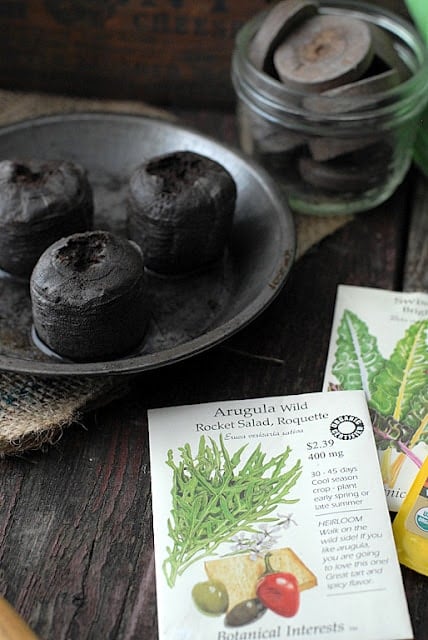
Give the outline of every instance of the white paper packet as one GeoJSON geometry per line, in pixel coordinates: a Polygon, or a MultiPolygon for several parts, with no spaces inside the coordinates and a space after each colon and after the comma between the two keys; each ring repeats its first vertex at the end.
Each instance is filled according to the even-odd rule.
{"type": "Polygon", "coordinates": [[[413,638],[366,399],[362,390],[228,401],[150,410],[148,415],[150,448],[159,633],[160,640],[255,640],[271,638],[321,637],[325,640],[395,640],[413,638]],[[268,563],[279,576],[262,576],[268,563]],[[265,579],[277,581],[271,591],[265,579]]]}
{"type": "Polygon", "coordinates": [[[323,391],[339,389],[364,389],[371,412],[386,495],[390,511],[397,511],[428,452],[428,294],[415,292],[409,293],[346,285],[338,287],[323,386],[323,391]]]}

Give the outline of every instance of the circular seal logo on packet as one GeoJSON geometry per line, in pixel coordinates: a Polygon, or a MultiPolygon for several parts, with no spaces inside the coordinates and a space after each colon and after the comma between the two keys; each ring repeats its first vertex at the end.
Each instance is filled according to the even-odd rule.
{"type": "Polygon", "coordinates": [[[360,418],[350,415],[342,415],[333,420],[330,426],[330,430],[333,436],[341,440],[352,440],[358,438],[364,431],[364,424],[360,418]]]}

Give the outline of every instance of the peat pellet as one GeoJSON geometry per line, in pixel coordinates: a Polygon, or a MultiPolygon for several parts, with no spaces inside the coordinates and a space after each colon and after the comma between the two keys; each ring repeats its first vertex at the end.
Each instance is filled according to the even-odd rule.
{"type": "Polygon", "coordinates": [[[345,84],[339,87],[317,94],[309,96],[305,96],[303,103],[304,107],[311,111],[322,114],[331,114],[347,112],[361,109],[376,104],[379,94],[396,86],[400,83],[400,78],[398,72],[394,69],[376,75],[363,78],[354,82],[345,84]]]}
{"type": "MultiPolygon", "coordinates": [[[[309,96],[304,99],[304,106],[308,109],[317,113],[325,114],[344,113],[355,110],[368,109],[377,104],[381,93],[399,84],[400,80],[396,70],[390,70],[378,75],[362,79],[322,93],[317,95],[309,96]]],[[[375,144],[380,138],[375,132],[370,135],[362,135],[350,137],[321,137],[313,136],[308,139],[308,145],[312,158],[317,161],[326,161],[366,148],[375,144]]]]}
{"type": "Polygon", "coordinates": [[[38,339],[58,356],[75,361],[97,361],[117,358],[136,350],[143,340],[149,314],[143,261],[140,249],[126,239],[105,231],[93,231],[69,236],[54,243],[42,254],[33,270],[30,282],[30,291],[34,326],[38,339]]]}
{"type": "Polygon", "coordinates": [[[273,56],[273,52],[285,37],[293,29],[302,21],[316,14],[318,9],[318,2],[307,0],[281,0],[269,11],[257,31],[250,44],[248,56],[250,60],[256,68],[271,75],[274,73],[273,56]]]}
{"type": "Polygon", "coordinates": [[[391,152],[387,144],[380,143],[360,152],[357,151],[345,157],[327,162],[317,162],[312,157],[303,156],[299,158],[299,171],[304,182],[325,192],[344,193],[361,193],[383,182],[388,172],[391,158],[391,152]]]}
{"type": "Polygon", "coordinates": [[[409,78],[411,74],[410,70],[399,55],[398,51],[394,45],[394,39],[392,35],[383,28],[373,24],[370,24],[370,28],[372,36],[373,49],[374,53],[385,65],[398,74],[399,82],[403,82],[409,78]]]}
{"type": "Polygon", "coordinates": [[[306,138],[299,134],[283,127],[278,127],[273,129],[264,136],[256,138],[258,150],[265,153],[287,153],[303,146],[306,144],[306,138]]]}
{"type": "Polygon", "coordinates": [[[301,180],[298,169],[298,160],[302,152],[301,148],[297,150],[291,150],[288,152],[281,152],[275,153],[263,152],[255,153],[254,156],[271,174],[278,181],[281,186],[287,187],[293,185],[299,184],[301,180]]]}
{"type": "Polygon", "coordinates": [[[299,160],[299,170],[303,180],[310,185],[318,188],[323,191],[340,193],[351,192],[359,192],[363,190],[367,187],[367,177],[360,171],[355,171],[355,168],[350,168],[341,164],[322,163],[314,160],[308,157],[301,157],[299,160]]]}
{"type": "Polygon", "coordinates": [[[27,161],[7,160],[0,161],[0,268],[14,276],[29,277],[38,258],[47,247],[60,237],[77,232],[82,232],[92,228],[94,211],[92,190],[85,169],[79,165],[69,161],[44,161],[32,159],[27,161]]]}
{"type": "Polygon", "coordinates": [[[337,138],[315,137],[310,138],[307,143],[312,157],[314,160],[322,162],[340,157],[356,151],[370,147],[380,138],[376,136],[360,136],[359,138],[355,137],[347,138],[337,138]]]}
{"type": "Polygon", "coordinates": [[[255,112],[247,110],[242,117],[245,121],[245,126],[248,130],[254,145],[254,148],[261,152],[274,153],[278,153],[287,152],[302,146],[306,141],[303,135],[292,130],[279,123],[268,120],[259,115],[255,112]]]}
{"type": "Polygon", "coordinates": [[[291,88],[307,91],[320,92],[360,78],[370,65],[373,58],[372,38],[369,26],[359,19],[329,14],[313,16],[296,27],[290,35],[279,45],[274,54],[274,63],[277,74],[283,83],[291,88]]]}
{"type": "Polygon", "coordinates": [[[177,151],[153,158],[136,168],[130,179],[128,203],[128,234],[142,249],[146,267],[155,272],[169,275],[186,273],[203,268],[222,257],[231,231],[235,209],[237,193],[236,183],[231,174],[218,162],[192,151],[177,151]]]}

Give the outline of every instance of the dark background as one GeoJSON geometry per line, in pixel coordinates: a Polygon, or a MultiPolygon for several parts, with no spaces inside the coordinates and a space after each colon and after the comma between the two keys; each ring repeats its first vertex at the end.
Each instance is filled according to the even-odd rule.
{"type": "MultiPolygon", "coordinates": [[[[236,32],[245,21],[273,3],[261,0],[4,0],[0,5],[0,88],[30,90],[88,97],[134,99],[164,106],[229,108],[234,101],[230,77],[230,60],[236,32]]],[[[404,16],[408,15],[403,0],[381,0],[372,4],[386,7],[404,16]]]]}

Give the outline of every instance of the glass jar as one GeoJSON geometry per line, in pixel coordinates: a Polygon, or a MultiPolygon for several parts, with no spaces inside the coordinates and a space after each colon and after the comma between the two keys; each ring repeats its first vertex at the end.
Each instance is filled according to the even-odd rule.
{"type": "Polygon", "coordinates": [[[320,0],[318,15],[331,14],[356,18],[369,24],[371,29],[386,33],[405,75],[395,86],[366,95],[341,94],[334,90],[315,93],[299,87],[286,85],[278,79],[256,68],[249,59],[249,47],[267,12],[260,13],[244,25],[238,33],[232,60],[232,80],[237,97],[237,114],[241,148],[257,160],[273,176],[284,191],[292,208],[301,213],[327,215],[354,213],[372,208],[389,198],[403,179],[411,163],[415,138],[421,114],[428,101],[428,52],[417,32],[407,21],[387,10],[370,4],[352,0],[320,0]]]}

